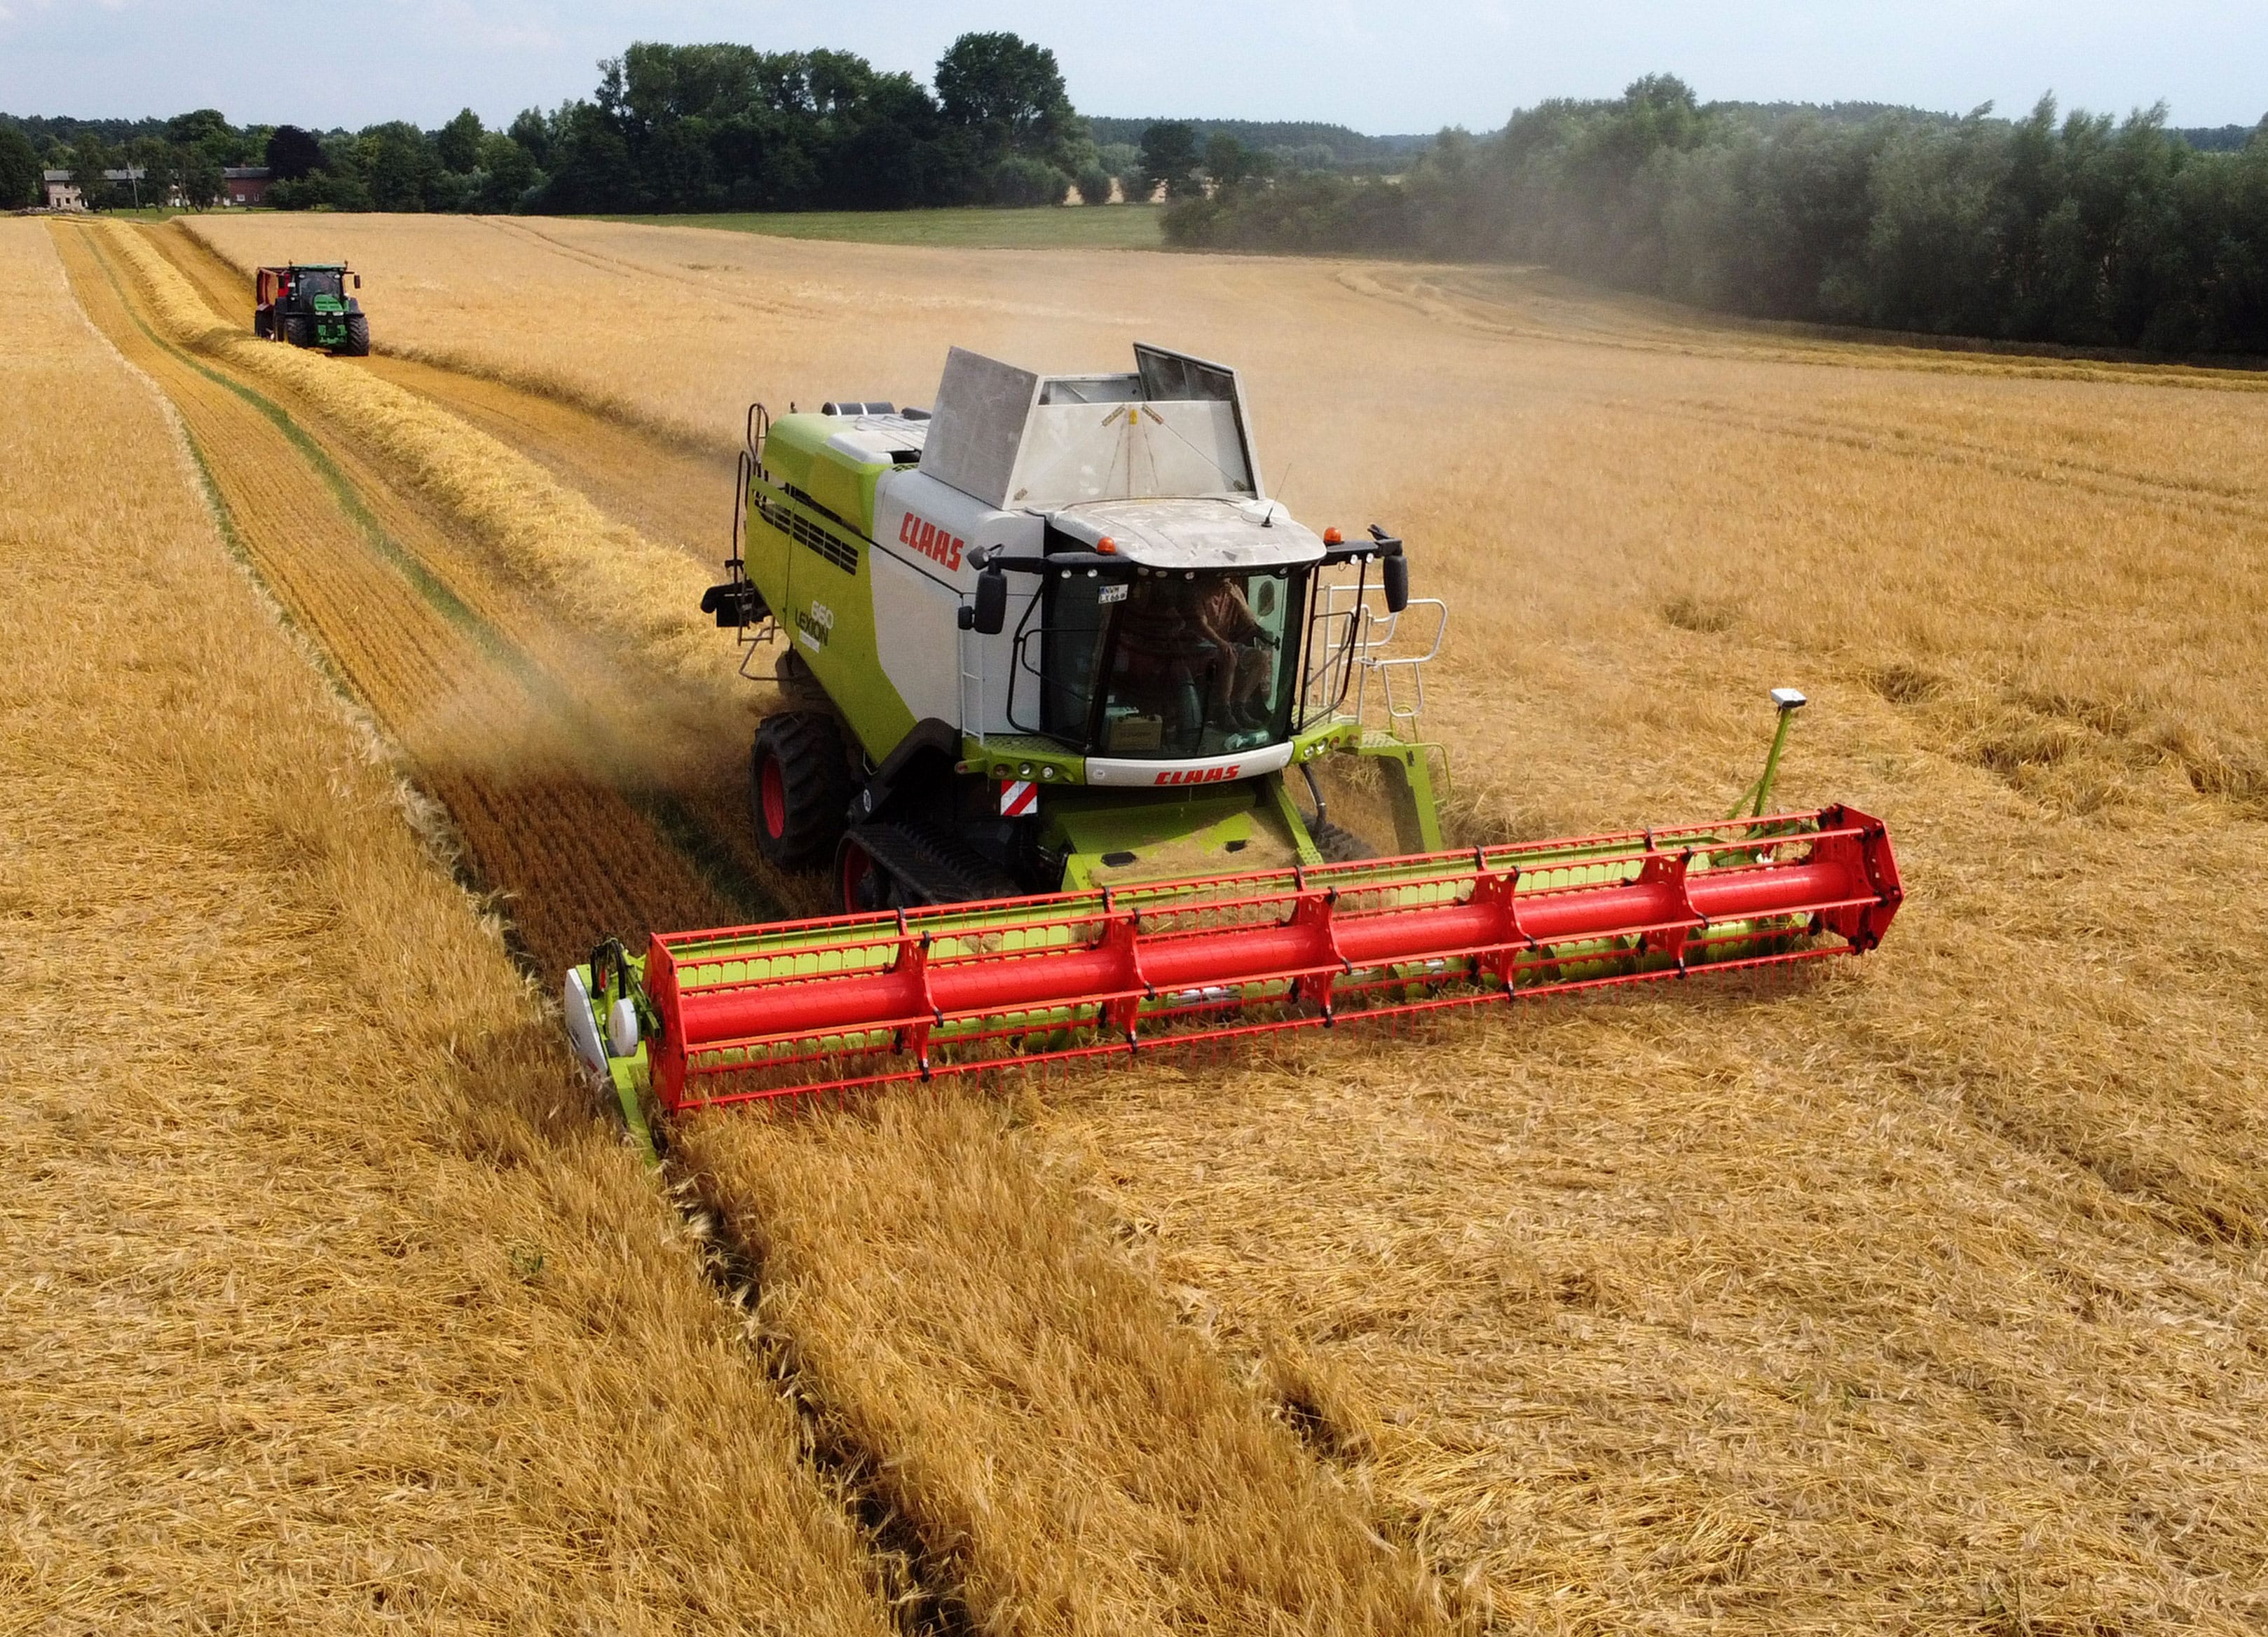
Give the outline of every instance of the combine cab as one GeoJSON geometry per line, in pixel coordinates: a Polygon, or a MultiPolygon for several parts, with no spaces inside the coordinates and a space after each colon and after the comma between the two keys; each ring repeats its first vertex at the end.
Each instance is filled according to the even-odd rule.
{"type": "Polygon", "coordinates": [[[369,325],[357,298],[347,293],[350,279],[353,289],[360,289],[361,278],[343,264],[298,264],[260,268],[255,275],[254,334],[299,347],[324,349],[337,356],[364,356],[370,353],[369,325]]]}
{"type": "Polygon", "coordinates": [[[1549,843],[1445,851],[1439,804],[1449,763],[1419,732],[1424,665],[1441,647],[1447,606],[1411,596],[1403,541],[1375,525],[1355,539],[1305,526],[1265,494],[1238,376],[1226,367],[1144,346],[1130,374],[1042,377],[955,349],[932,413],[856,400],[774,419],[751,407],[730,571],[703,606],[752,650],[770,645],[784,707],[760,724],[751,754],[755,837],[777,865],[830,871],[840,917],[652,938],[641,956],[608,943],[567,977],[567,1019],[579,1052],[615,1083],[634,1119],[647,1091],[667,1108],[853,1087],[1509,1000],[1519,996],[1873,948],[1901,896],[1884,827],[1847,809],[1767,814],[1771,782],[1799,696],[1786,691],[1766,770],[1725,822],[1549,843]],[[1330,819],[1319,767],[1348,771],[1379,833],[1360,837],[1330,819]]]}

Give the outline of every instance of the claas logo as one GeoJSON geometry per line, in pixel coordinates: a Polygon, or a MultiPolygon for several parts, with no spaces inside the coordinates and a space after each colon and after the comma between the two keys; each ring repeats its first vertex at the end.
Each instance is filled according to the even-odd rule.
{"type": "Polygon", "coordinates": [[[1172,769],[1158,774],[1153,782],[1156,786],[1186,785],[1230,781],[1237,777],[1241,764],[1231,764],[1226,766],[1204,768],[1172,769]]]}
{"type": "Polygon", "coordinates": [[[957,570],[961,564],[966,542],[937,525],[909,511],[903,518],[900,533],[901,540],[949,569],[957,570]]]}

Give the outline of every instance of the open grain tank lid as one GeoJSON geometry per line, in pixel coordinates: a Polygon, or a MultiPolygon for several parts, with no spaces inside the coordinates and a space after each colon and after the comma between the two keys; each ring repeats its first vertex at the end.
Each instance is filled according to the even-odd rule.
{"type": "Polygon", "coordinates": [[[993,508],[1042,510],[1091,501],[1204,496],[1259,497],[1264,492],[1235,371],[1156,346],[1136,345],[1136,371],[1128,374],[1041,376],[957,347],[949,354],[920,463],[921,471],[993,508]]]}

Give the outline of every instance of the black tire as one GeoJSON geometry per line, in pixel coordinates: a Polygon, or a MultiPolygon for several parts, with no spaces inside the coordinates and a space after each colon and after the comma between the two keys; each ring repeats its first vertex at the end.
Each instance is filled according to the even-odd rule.
{"type": "Polygon", "coordinates": [[[312,326],[309,318],[299,314],[286,314],[282,320],[282,331],[284,341],[295,347],[305,348],[310,345],[312,339],[312,326]]]}
{"type": "Polygon", "coordinates": [[[346,320],[347,340],[338,350],[340,356],[357,357],[368,356],[371,350],[369,324],[366,316],[357,312],[350,314],[346,320]]]}
{"type": "Polygon", "coordinates": [[[833,716],[819,711],[791,711],[766,717],[756,731],[751,756],[751,814],[757,843],[766,858],[778,867],[799,870],[830,862],[845,826],[846,811],[855,791],[842,731],[833,716]]]}
{"type": "Polygon", "coordinates": [[[268,308],[256,308],[253,326],[255,337],[265,340],[272,339],[274,331],[273,314],[268,308]]]}
{"type": "Polygon", "coordinates": [[[873,858],[856,835],[846,833],[839,840],[834,858],[841,913],[855,914],[897,907],[895,880],[873,858]]]}
{"type": "Polygon", "coordinates": [[[1311,824],[1309,827],[1312,840],[1326,863],[1336,863],[1360,862],[1376,856],[1375,852],[1359,836],[1336,825],[1325,821],[1319,826],[1311,824]]]}

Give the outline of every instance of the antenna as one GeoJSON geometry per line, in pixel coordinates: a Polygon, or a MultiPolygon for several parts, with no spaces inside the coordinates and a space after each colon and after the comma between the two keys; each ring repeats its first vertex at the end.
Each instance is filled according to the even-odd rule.
{"type": "Polygon", "coordinates": [[[1290,486],[1290,478],[1296,466],[1296,460],[1288,460],[1276,490],[1269,498],[1273,503],[1283,503],[1285,495],[1290,486]]]}

